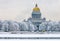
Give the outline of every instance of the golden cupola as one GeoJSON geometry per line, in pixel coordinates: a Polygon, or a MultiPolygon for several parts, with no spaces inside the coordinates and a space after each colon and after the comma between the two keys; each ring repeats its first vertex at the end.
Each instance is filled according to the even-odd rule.
{"type": "Polygon", "coordinates": [[[35,8],[33,8],[33,11],[40,11],[40,10],[37,5],[36,3],[35,8]]]}

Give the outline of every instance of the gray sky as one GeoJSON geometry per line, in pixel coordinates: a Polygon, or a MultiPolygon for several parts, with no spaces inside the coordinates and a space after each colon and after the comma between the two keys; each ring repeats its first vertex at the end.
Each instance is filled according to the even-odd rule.
{"type": "Polygon", "coordinates": [[[45,17],[47,20],[60,21],[60,0],[0,0],[0,20],[13,20],[20,21],[24,19],[26,19],[30,17],[31,17],[32,10],[34,7],[36,3],[37,3],[39,7],[42,14],[42,17],[45,17]]]}

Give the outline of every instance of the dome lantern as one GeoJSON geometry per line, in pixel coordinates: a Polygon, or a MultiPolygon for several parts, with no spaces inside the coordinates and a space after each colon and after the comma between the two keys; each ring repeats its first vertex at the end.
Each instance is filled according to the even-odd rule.
{"type": "Polygon", "coordinates": [[[37,3],[35,6],[36,7],[38,7],[37,3]]]}

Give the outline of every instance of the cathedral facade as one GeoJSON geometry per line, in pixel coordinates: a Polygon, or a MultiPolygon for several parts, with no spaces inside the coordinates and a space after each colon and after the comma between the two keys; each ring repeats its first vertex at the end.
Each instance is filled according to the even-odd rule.
{"type": "Polygon", "coordinates": [[[40,24],[45,21],[46,21],[46,19],[41,17],[41,14],[40,9],[37,4],[36,4],[34,8],[33,9],[32,14],[32,18],[29,18],[28,21],[31,21],[35,26],[36,24],[36,26],[39,30],[39,24],[40,24]]]}

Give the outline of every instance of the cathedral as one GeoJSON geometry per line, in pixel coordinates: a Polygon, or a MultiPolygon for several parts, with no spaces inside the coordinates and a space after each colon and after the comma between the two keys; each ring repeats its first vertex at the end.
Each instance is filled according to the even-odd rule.
{"type": "Polygon", "coordinates": [[[46,21],[46,19],[41,17],[41,14],[40,9],[37,4],[36,4],[34,8],[33,7],[32,16],[31,14],[32,18],[29,18],[28,21],[31,21],[35,26],[36,24],[36,26],[39,30],[39,24],[40,24],[45,21],[46,21]]]}

